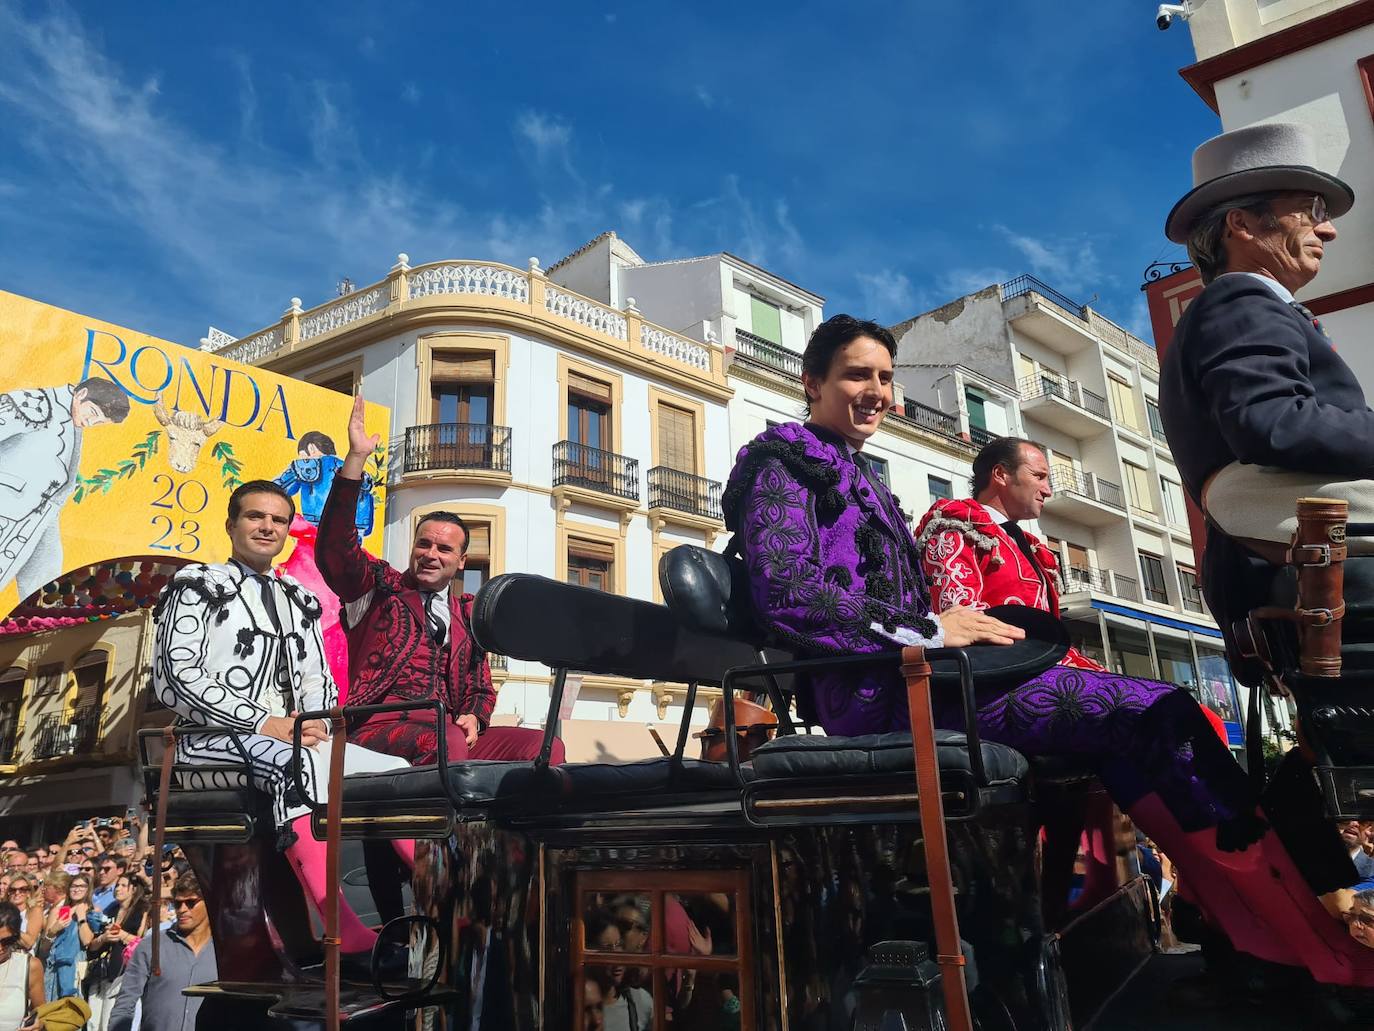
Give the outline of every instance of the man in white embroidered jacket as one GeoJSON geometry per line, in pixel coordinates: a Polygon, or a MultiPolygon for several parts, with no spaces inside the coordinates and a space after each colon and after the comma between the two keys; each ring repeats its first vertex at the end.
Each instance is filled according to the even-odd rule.
{"type": "MultiPolygon", "coordinates": [[[[308,808],[299,797],[292,774],[292,733],[296,713],[328,709],[337,704],[338,692],[324,657],[318,599],[294,579],[272,569],[272,562],[283,550],[295,510],[290,495],[272,481],[254,480],[239,486],[230,497],[226,527],[233,551],[230,563],[191,565],[180,570],[166,588],[155,611],[156,634],[152,685],[161,701],[178,714],[178,726],[222,726],[231,728],[251,765],[256,786],[271,796],[279,841],[308,896],[322,915],[325,896],[325,846],[311,832],[308,808]]],[[[313,719],[303,724],[302,777],[311,795],[320,799],[328,775],[331,738],[327,722],[313,719]]],[[[228,733],[181,736],[178,759],[187,763],[242,764],[242,754],[228,733]]],[[[340,928],[344,953],[369,954],[377,937],[340,898],[340,928]]],[[[406,767],[404,760],[347,744],[344,773],[371,772],[406,767]]],[[[204,787],[231,787],[232,772],[208,770],[192,775],[204,787]]],[[[413,867],[413,842],[396,842],[403,860],[413,867]]]]}

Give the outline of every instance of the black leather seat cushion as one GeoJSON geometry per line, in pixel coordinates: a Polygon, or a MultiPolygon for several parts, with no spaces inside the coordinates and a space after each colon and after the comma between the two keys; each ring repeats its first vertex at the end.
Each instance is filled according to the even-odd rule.
{"type": "MultiPolygon", "coordinates": [[[[875,775],[915,772],[911,735],[895,732],[853,737],[798,735],[777,738],[759,747],[753,754],[754,773],[759,780],[791,778],[818,778],[875,775]]],[[[1024,755],[1007,746],[985,741],[981,745],[984,765],[990,782],[994,784],[1021,780],[1028,774],[1029,765],[1024,755]]],[[[936,730],[936,739],[940,770],[971,773],[967,738],[961,731],[936,730]]]]}
{"type": "MultiPolygon", "coordinates": [[[[671,759],[662,757],[634,762],[616,763],[573,763],[536,771],[530,763],[470,760],[449,765],[448,775],[454,795],[464,807],[481,808],[494,806],[542,808],[557,803],[579,803],[590,800],[637,796],[636,805],[652,805],[654,795],[669,796],[686,793],[736,790],[736,784],[726,764],[686,759],[674,775],[671,759]]],[[[346,776],[344,783],[345,803],[403,803],[408,800],[436,800],[445,797],[437,766],[346,776]]]]}

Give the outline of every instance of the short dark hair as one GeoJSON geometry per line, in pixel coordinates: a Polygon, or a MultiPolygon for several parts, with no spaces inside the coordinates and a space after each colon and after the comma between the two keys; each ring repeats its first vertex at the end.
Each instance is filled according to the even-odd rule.
{"type": "Polygon", "coordinates": [[[297,453],[303,453],[312,445],[319,449],[323,454],[331,456],[338,455],[333,439],[323,432],[311,430],[305,433],[297,440],[297,453]]]}
{"type": "Polygon", "coordinates": [[[415,534],[417,538],[425,522],[436,521],[456,525],[463,531],[463,542],[459,554],[466,554],[470,538],[470,532],[465,522],[457,513],[445,510],[436,510],[424,514],[416,525],[415,534]]]}
{"type": "Polygon", "coordinates": [[[203,898],[203,893],[199,881],[194,872],[188,869],[178,876],[171,889],[171,896],[184,898],[189,896],[203,898]]]}
{"type": "Polygon", "coordinates": [[[231,493],[228,503],[228,518],[230,522],[237,520],[242,512],[243,500],[246,496],[259,493],[271,494],[287,501],[292,519],[296,512],[294,500],[280,485],[271,480],[257,479],[243,483],[231,493]]]}
{"type": "Polygon", "coordinates": [[[91,377],[74,386],[73,393],[85,390],[89,401],[97,405],[105,416],[113,423],[122,423],[130,413],[130,403],[127,393],[113,381],[103,377],[91,377]]]}
{"type": "MultiPolygon", "coordinates": [[[[861,320],[847,314],[836,314],[819,325],[812,334],[802,355],[802,371],[822,380],[829,374],[836,352],[860,337],[868,337],[876,340],[885,347],[895,361],[897,350],[896,340],[891,331],[871,320],[861,320]]],[[[806,400],[806,410],[810,412],[810,401],[809,396],[806,400]]]]}
{"type": "Polygon", "coordinates": [[[21,933],[22,919],[19,908],[9,901],[0,901],[0,929],[8,929],[17,935],[21,933]]]}
{"type": "Polygon", "coordinates": [[[989,486],[994,469],[1000,465],[1013,475],[1027,461],[1022,447],[1038,447],[1031,441],[1016,437],[1000,437],[991,441],[982,448],[974,460],[971,482],[972,493],[975,498],[989,486]]]}
{"type": "Polygon", "coordinates": [[[113,853],[103,853],[94,860],[94,864],[97,868],[107,862],[113,863],[121,874],[127,872],[129,864],[127,858],[113,853]]]}

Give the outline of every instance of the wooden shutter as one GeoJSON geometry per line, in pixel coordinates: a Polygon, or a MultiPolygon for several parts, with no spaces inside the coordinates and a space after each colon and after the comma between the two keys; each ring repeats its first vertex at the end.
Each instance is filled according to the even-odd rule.
{"type": "Polygon", "coordinates": [[[609,563],[613,562],[615,554],[613,546],[608,543],[580,538],[570,538],[568,544],[569,556],[590,559],[609,563]]]}
{"type": "Polygon", "coordinates": [[[568,374],[568,387],[569,391],[608,405],[612,403],[612,393],[611,386],[607,383],[596,380],[571,370],[568,374]]]}
{"type": "Polygon", "coordinates": [[[1069,565],[1074,568],[1087,569],[1091,568],[1087,549],[1071,542],[1067,544],[1069,565]]]}
{"type": "Polygon", "coordinates": [[[479,564],[488,564],[490,560],[490,526],[486,523],[479,523],[467,522],[469,533],[468,545],[466,554],[469,562],[479,564]]]}
{"type": "Polygon", "coordinates": [[[435,351],[432,356],[431,369],[431,381],[444,383],[463,382],[491,382],[494,377],[494,358],[490,352],[451,351],[435,351]]]}
{"type": "Polygon", "coordinates": [[[695,418],[693,413],[665,404],[660,404],[658,410],[659,464],[675,470],[695,474],[697,470],[696,461],[695,418]]]}

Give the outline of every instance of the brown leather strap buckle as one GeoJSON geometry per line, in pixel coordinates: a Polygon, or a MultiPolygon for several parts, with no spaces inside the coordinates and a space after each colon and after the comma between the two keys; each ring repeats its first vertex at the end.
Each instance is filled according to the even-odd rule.
{"type": "Polygon", "coordinates": [[[1305,608],[1296,610],[1295,614],[1300,617],[1299,622],[1311,627],[1320,627],[1327,626],[1345,615],[1346,606],[1344,601],[1334,609],[1328,608],[1305,608]]]}
{"type": "Polygon", "coordinates": [[[1325,568],[1331,566],[1333,562],[1344,562],[1347,557],[1347,546],[1343,544],[1309,544],[1291,546],[1285,553],[1285,563],[1299,567],[1316,568],[1325,568]]]}

